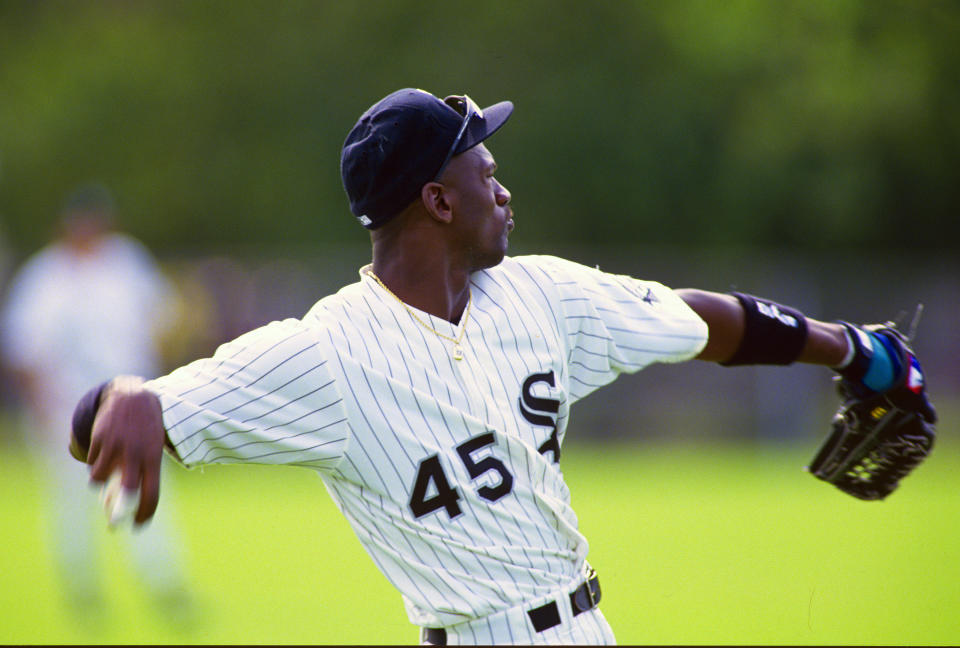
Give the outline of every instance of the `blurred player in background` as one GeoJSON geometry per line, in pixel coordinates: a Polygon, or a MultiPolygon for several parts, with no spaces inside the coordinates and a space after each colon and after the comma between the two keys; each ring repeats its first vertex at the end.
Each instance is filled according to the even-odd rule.
{"type": "MultiPolygon", "coordinates": [[[[36,453],[48,490],[54,553],[68,602],[87,613],[101,604],[102,596],[96,543],[103,523],[96,490],[77,486],[85,481],[87,469],[65,454],[63,429],[68,428],[74,405],[90,384],[122,372],[144,372],[150,376],[160,370],[159,339],[174,322],[176,293],[144,246],[133,238],[114,230],[114,202],[108,189],[91,183],[77,188],[68,198],[59,217],[57,239],[29,258],[11,279],[0,316],[0,348],[24,409],[26,442],[36,453]]],[[[189,597],[184,586],[178,542],[172,542],[170,522],[160,515],[154,522],[128,537],[134,564],[142,581],[161,603],[185,609],[189,597]]]]}

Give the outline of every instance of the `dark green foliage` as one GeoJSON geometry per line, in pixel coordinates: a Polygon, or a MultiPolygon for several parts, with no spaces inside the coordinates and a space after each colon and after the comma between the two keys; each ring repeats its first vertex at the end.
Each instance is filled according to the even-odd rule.
{"type": "Polygon", "coordinates": [[[9,0],[0,5],[0,217],[7,236],[21,253],[42,243],[66,193],[78,183],[97,178],[113,188],[126,225],[161,252],[241,245],[296,246],[361,240],[365,235],[350,218],[339,177],[339,145],[361,111],[388,92],[403,86],[420,86],[437,94],[468,92],[483,105],[508,97],[518,106],[511,124],[489,144],[500,164],[500,179],[513,191],[519,241],[607,243],[617,241],[717,246],[743,244],[827,250],[877,246],[956,247],[960,160],[960,86],[958,82],[960,5],[950,2],[877,1],[579,2],[544,0],[487,3],[266,1],[44,2],[9,0]]]}

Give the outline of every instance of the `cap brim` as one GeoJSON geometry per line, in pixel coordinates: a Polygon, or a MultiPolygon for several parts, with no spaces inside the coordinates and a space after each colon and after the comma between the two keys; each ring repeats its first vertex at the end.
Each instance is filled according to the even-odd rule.
{"type": "Polygon", "coordinates": [[[467,131],[454,153],[459,154],[479,144],[489,137],[505,124],[513,111],[514,107],[512,101],[503,101],[482,109],[484,120],[475,120],[467,127],[467,131]]]}

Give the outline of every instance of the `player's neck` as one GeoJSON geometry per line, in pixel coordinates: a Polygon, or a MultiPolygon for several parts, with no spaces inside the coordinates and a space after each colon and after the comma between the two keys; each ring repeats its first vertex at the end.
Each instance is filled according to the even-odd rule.
{"type": "Polygon", "coordinates": [[[410,306],[455,324],[459,322],[470,296],[469,285],[470,273],[465,269],[456,267],[442,256],[428,253],[423,249],[416,251],[392,250],[390,254],[378,254],[375,246],[372,270],[396,297],[410,306]]]}
{"type": "Polygon", "coordinates": [[[446,225],[431,217],[419,205],[415,204],[382,227],[372,232],[372,271],[397,298],[410,306],[453,323],[458,323],[468,303],[471,268],[468,261],[450,239],[451,233],[446,225]]]}

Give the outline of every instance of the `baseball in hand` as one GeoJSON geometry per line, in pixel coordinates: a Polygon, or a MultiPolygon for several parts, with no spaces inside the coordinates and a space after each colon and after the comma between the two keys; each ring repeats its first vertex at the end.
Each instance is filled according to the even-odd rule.
{"type": "Polygon", "coordinates": [[[112,473],[108,480],[102,488],[100,498],[110,526],[115,527],[121,524],[132,523],[139,504],[139,489],[129,490],[123,487],[121,481],[121,471],[118,469],[112,473]]]}

